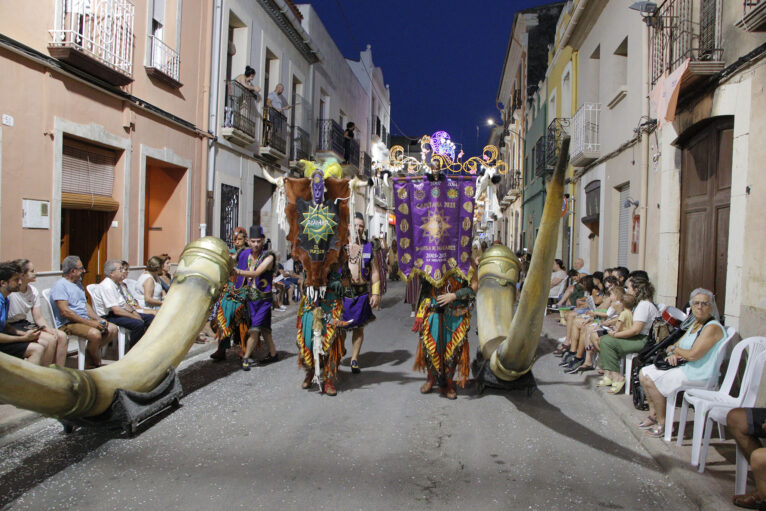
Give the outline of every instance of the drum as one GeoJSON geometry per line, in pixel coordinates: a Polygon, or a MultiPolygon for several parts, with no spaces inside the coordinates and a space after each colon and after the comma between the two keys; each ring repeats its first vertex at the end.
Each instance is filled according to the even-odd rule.
{"type": "Polygon", "coordinates": [[[686,314],[680,310],[672,306],[668,306],[663,310],[662,315],[663,320],[670,326],[674,328],[678,328],[686,318],[686,314]]]}

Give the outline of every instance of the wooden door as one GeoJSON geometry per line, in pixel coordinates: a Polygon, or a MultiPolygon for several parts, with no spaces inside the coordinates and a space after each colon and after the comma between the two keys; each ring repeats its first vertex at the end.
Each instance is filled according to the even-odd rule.
{"type": "Polygon", "coordinates": [[[91,210],[62,208],[62,220],[61,257],[62,261],[67,255],[74,255],[79,256],[87,270],[82,279],[83,286],[87,287],[88,284],[100,282],[103,278],[103,266],[107,258],[107,232],[114,213],[91,210]]]}
{"type": "Polygon", "coordinates": [[[720,312],[725,311],[729,215],[730,211],[732,152],[733,144],[733,121],[727,118],[714,122],[692,137],[684,147],[682,156],[680,250],[677,306],[684,306],[688,300],[690,292],[699,286],[713,291],[720,312]]]}

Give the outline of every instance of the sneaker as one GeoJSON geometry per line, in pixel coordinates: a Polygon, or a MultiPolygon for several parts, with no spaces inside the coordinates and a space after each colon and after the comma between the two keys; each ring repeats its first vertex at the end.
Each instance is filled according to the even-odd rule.
{"type": "Polygon", "coordinates": [[[279,357],[278,353],[273,355],[270,354],[257,362],[261,365],[265,365],[278,361],[279,357]]]}
{"type": "Polygon", "coordinates": [[[283,312],[287,310],[287,308],[283,305],[281,306],[276,310],[283,312]]]}
{"type": "Polygon", "coordinates": [[[411,318],[414,318],[416,314],[415,311],[412,311],[410,315],[411,318]]]}
{"type": "Polygon", "coordinates": [[[250,369],[253,364],[253,360],[249,358],[243,358],[242,361],[242,370],[245,371],[250,371],[250,369]]]}
{"type": "Polygon", "coordinates": [[[565,370],[565,374],[576,374],[581,366],[582,366],[584,362],[584,358],[580,358],[574,357],[565,370]]]}
{"type": "Polygon", "coordinates": [[[575,353],[571,352],[567,352],[562,358],[561,362],[557,365],[562,366],[566,366],[570,363],[571,359],[575,357],[575,353]]]}

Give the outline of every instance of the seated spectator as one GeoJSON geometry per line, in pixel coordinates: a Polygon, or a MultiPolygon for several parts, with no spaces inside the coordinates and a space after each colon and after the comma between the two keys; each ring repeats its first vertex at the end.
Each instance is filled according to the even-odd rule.
{"type": "Polygon", "coordinates": [[[36,342],[45,348],[46,354],[53,354],[50,361],[46,360],[43,365],[54,363],[60,366],[65,366],[68,346],[68,340],[66,334],[47,323],[43,316],[41,306],[41,294],[31,283],[36,281],[36,273],[33,263],[25,258],[14,261],[22,271],[21,285],[17,291],[10,294],[9,301],[8,324],[19,332],[26,332],[31,330],[38,331],[40,335],[36,342]]]}
{"type": "MultiPolygon", "coordinates": [[[[593,370],[595,361],[595,353],[600,351],[600,337],[612,331],[618,332],[632,325],[632,310],[635,306],[636,302],[634,295],[626,295],[621,287],[615,287],[610,292],[609,300],[610,304],[603,322],[599,324],[595,322],[586,324],[581,330],[581,334],[576,353],[576,357],[583,357],[584,349],[584,363],[574,371],[567,371],[571,374],[593,370]],[[623,314],[626,310],[630,316],[630,320],[623,314]]],[[[596,318],[597,311],[593,311],[592,315],[596,318]]]]}
{"type": "Polygon", "coordinates": [[[277,267],[272,281],[273,293],[272,292],[273,300],[274,310],[285,311],[287,307],[283,304],[286,303],[286,287],[284,283],[285,278],[283,274],[283,265],[277,262],[277,267]]]}
{"type": "MultiPolygon", "coordinates": [[[[16,357],[21,358],[38,365],[48,365],[53,359],[54,352],[36,341],[40,338],[40,330],[19,331],[7,323],[9,308],[8,296],[20,288],[22,281],[22,270],[16,262],[0,262],[0,352],[16,357]]],[[[53,349],[53,344],[48,347],[53,349]]]]}
{"type": "Polygon", "coordinates": [[[629,328],[602,337],[600,343],[600,355],[601,365],[605,372],[599,386],[611,386],[610,393],[615,394],[621,392],[625,384],[625,379],[620,370],[620,359],[629,353],[637,353],[644,347],[653,321],[658,313],[657,309],[653,302],[654,288],[648,280],[636,277],[629,280],[627,288],[628,293],[634,295],[638,302],[633,313],[633,325],[629,328]]]}
{"type": "Polygon", "coordinates": [[[567,275],[562,259],[555,259],[552,271],[550,285],[549,298],[558,301],[567,285],[567,275]]]}
{"type": "MultiPolygon", "coordinates": [[[[127,302],[126,298],[120,290],[120,286],[126,275],[122,270],[121,260],[110,260],[105,263],[104,272],[106,276],[100,284],[101,299],[104,310],[96,310],[97,314],[110,322],[122,327],[127,328],[130,332],[130,347],[136,344],[142,337],[154,318],[153,314],[143,314],[127,302]]],[[[94,298],[94,306],[96,305],[94,298]]]]}
{"type": "Polygon", "coordinates": [[[137,280],[137,294],[136,298],[139,302],[141,308],[148,309],[159,309],[162,304],[164,293],[161,286],[159,276],[162,269],[162,262],[160,258],[156,256],[151,256],[147,262],[144,273],[137,280]]]}
{"type": "Polygon", "coordinates": [[[581,274],[575,269],[570,269],[568,275],[570,284],[569,285],[561,296],[559,300],[553,307],[555,309],[566,306],[564,305],[568,302],[571,307],[576,306],[576,301],[584,295],[584,290],[579,283],[580,279],[585,276],[581,274]]]}
{"type": "Polygon", "coordinates": [[[572,268],[578,271],[578,273],[587,275],[590,274],[588,270],[585,266],[584,261],[582,258],[578,257],[575,261],[572,268]]]}
{"type": "Polygon", "coordinates": [[[57,327],[70,335],[74,335],[88,339],[85,357],[85,364],[88,369],[101,366],[100,349],[116,338],[117,334],[117,326],[99,317],[87,302],[85,292],[81,283],[82,276],[87,270],[78,256],[70,255],[65,258],[62,263],[62,277],[52,287],[50,291],[50,299],[57,327]]]}
{"type": "Polygon", "coordinates": [[[159,278],[160,284],[164,293],[168,292],[172,280],[172,276],[170,272],[171,266],[171,257],[166,253],[159,256],[162,264],[161,265],[162,270],[159,273],[159,278]]]}
{"type": "Polygon", "coordinates": [[[121,268],[122,278],[119,284],[119,290],[128,305],[142,314],[148,314],[155,315],[158,310],[142,308],[140,304],[128,287],[125,281],[129,272],[129,263],[123,260],[121,263],[121,268]]]}
{"type": "MultiPolygon", "coordinates": [[[[620,284],[623,288],[625,285],[630,273],[628,269],[624,267],[617,267],[613,268],[612,275],[618,278],[620,284]]],[[[648,277],[645,278],[648,280],[648,277]]]]}
{"type": "MultiPolygon", "coordinates": [[[[690,299],[694,321],[680,340],[667,348],[667,362],[674,367],[668,370],[660,370],[654,364],[642,367],[639,378],[649,404],[649,416],[639,424],[639,428],[646,429],[649,436],[662,437],[665,432],[665,414],[667,397],[674,394],[680,387],[697,384],[701,386],[719,371],[716,362],[718,351],[726,337],[726,330],[721,324],[713,293],[705,289],[699,288],[691,292],[690,299]]],[[[631,282],[639,281],[639,277],[632,277],[631,282]]]]}
{"type": "Polygon", "coordinates": [[[751,509],[763,509],[766,505],[766,450],[761,443],[760,438],[766,438],[766,408],[735,408],[727,414],[727,426],[740,450],[749,463],[752,469],[756,487],[754,492],[733,496],[733,502],[736,506],[751,509]]]}
{"type": "MultiPolygon", "coordinates": [[[[290,253],[288,253],[281,273],[284,277],[284,281],[283,282],[286,288],[286,297],[290,297],[290,290],[296,285],[298,289],[302,288],[303,280],[302,276],[296,271],[296,264],[290,253]]],[[[286,298],[284,302],[285,304],[289,304],[289,300],[286,298]]]]}

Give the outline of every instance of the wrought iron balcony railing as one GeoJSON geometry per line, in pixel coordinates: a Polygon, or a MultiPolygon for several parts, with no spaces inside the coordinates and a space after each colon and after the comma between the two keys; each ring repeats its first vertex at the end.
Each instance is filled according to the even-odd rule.
{"type": "Polygon", "coordinates": [[[655,17],[656,20],[651,32],[651,80],[654,85],[664,72],[670,73],[679,67],[686,59],[690,59],[693,73],[702,74],[710,74],[721,69],[723,65],[721,0],[666,0],[659,8],[655,17]]]}
{"type": "Polygon", "coordinates": [[[231,80],[227,82],[227,90],[224,120],[223,126],[226,128],[234,128],[244,133],[254,140],[256,137],[256,127],[258,123],[259,115],[257,108],[257,97],[251,91],[235,80],[231,80]]]}
{"type": "Polygon", "coordinates": [[[86,62],[78,61],[64,52],[74,50],[98,63],[124,76],[128,80],[120,83],[118,77],[109,81],[122,85],[132,80],[134,5],[130,0],[57,0],[55,26],[50,32],[52,37],[49,48],[54,57],[69,60],[90,72],[94,71],[86,62]]]}
{"type": "Polygon", "coordinates": [[[549,168],[553,168],[558,160],[561,144],[564,137],[569,134],[570,119],[566,118],[554,118],[548,126],[546,136],[546,163],[549,168]]]}
{"type": "Polygon", "coordinates": [[[546,147],[547,149],[546,136],[544,135],[537,140],[535,147],[535,176],[544,176],[546,169],[546,147]]]}
{"type": "Polygon", "coordinates": [[[372,163],[371,156],[367,153],[363,151],[361,159],[361,163],[360,174],[361,174],[367,177],[372,177],[372,163]]]}
{"type": "Polygon", "coordinates": [[[337,122],[331,119],[319,119],[317,122],[318,129],[317,152],[326,152],[333,151],[342,161],[344,154],[344,132],[337,122]]]}
{"type": "Polygon", "coordinates": [[[150,63],[149,67],[161,73],[174,82],[180,84],[180,58],[179,54],[160,39],[154,36],[148,36],[149,47],[151,50],[150,63]]]}
{"type": "Polygon", "coordinates": [[[280,111],[272,107],[268,107],[267,111],[267,115],[264,119],[263,138],[262,146],[270,147],[278,151],[283,154],[287,155],[287,127],[288,125],[286,116],[280,111]]]}
{"type": "Polygon", "coordinates": [[[292,151],[292,160],[296,160],[304,159],[309,160],[311,155],[311,151],[310,134],[298,126],[294,126],[292,140],[293,140],[292,151]]]}
{"type": "Polygon", "coordinates": [[[763,31],[766,27],[766,0],[744,0],[744,9],[743,18],[736,23],[737,27],[742,28],[748,31],[763,31]]]}
{"type": "Polygon", "coordinates": [[[584,103],[578,110],[573,118],[573,122],[571,152],[571,163],[576,166],[582,166],[595,160],[600,156],[599,126],[600,108],[600,104],[594,103],[584,103]]]}

